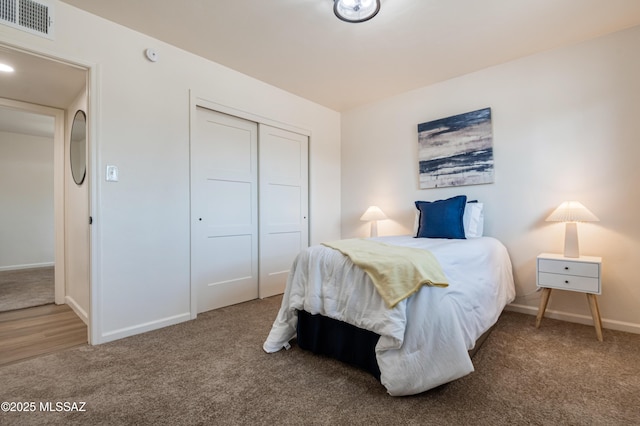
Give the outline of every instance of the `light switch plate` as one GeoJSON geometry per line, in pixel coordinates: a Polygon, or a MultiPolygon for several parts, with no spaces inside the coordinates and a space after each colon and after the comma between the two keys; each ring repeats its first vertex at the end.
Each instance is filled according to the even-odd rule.
{"type": "Polygon", "coordinates": [[[107,165],[106,168],[106,181],[112,182],[116,182],[118,181],[118,177],[119,171],[117,166],[113,165],[107,165]]]}

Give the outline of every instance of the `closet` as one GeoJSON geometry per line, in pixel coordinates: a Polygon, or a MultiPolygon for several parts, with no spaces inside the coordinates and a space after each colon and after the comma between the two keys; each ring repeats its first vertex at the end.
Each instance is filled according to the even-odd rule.
{"type": "Polygon", "coordinates": [[[308,136],[196,106],[191,142],[191,287],[195,294],[198,313],[258,298],[268,297],[283,292],[290,267],[298,252],[308,245],[308,136]]]}

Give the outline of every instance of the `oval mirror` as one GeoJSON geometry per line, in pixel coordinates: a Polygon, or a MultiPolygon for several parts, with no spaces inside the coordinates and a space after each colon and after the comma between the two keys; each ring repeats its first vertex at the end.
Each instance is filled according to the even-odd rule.
{"type": "Polygon", "coordinates": [[[78,110],[75,114],[72,126],[70,138],[70,166],[74,182],[79,186],[83,183],[86,173],[86,115],[82,110],[78,110]]]}

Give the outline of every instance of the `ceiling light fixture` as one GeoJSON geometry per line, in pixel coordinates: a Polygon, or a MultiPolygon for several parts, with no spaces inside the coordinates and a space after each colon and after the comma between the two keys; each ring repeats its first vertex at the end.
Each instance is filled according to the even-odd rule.
{"type": "Polygon", "coordinates": [[[375,16],[380,11],[380,0],[334,0],[334,12],[337,17],[345,22],[356,23],[367,21],[375,16]]]}
{"type": "Polygon", "coordinates": [[[0,72],[3,72],[10,73],[14,72],[14,68],[6,64],[2,63],[0,63],[0,72]]]}

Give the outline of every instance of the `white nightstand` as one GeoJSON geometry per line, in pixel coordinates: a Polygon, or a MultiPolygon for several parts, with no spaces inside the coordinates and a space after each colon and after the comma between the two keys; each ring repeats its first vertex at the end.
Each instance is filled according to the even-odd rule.
{"type": "Polygon", "coordinates": [[[542,288],[543,291],[536,320],[536,329],[540,326],[552,289],[566,290],[586,293],[591,311],[598,341],[603,341],[602,326],[596,295],[601,294],[601,257],[583,256],[576,258],[568,258],[558,254],[543,253],[537,257],[536,280],[537,287],[542,288]]]}

